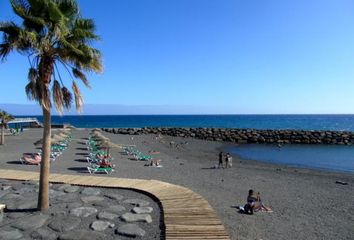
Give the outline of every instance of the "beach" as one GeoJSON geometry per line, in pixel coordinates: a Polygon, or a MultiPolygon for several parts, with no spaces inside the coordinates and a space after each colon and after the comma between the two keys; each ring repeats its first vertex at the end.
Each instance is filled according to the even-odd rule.
{"type": "MultiPolygon", "coordinates": [[[[162,168],[146,167],[144,161],[137,161],[129,156],[125,155],[121,149],[110,149],[117,170],[108,176],[116,177],[146,179],[155,179],[187,187],[204,197],[212,206],[225,226],[232,239],[352,239],[354,218],[354,174],[331,172],[289,167],[283,165],[269,164],[241,159],[233,155],[233,165],[231,169],[214,169],[218,162],[218,152],[227,150],[230,144],[219,142],[166,136],[148,135],[126,135],[107,133],[102,133],[114,143],[129,145],[134,145],[142,152],[153,155],[155,159],[161,159],[162,168]],[[263,202],[273,209],[273,213],[258,212],[253,215],[240,214],[234,206],[245,204],[249,188],[260,192],[263,202]],[[347,182],[347,185],[336,184],[336,181],[347,182]]],[[[30,129],[16,136],[7,136],[5,145],[0,147],[0,168],[34,171],[40,171],[38,166],[22,165],[19,161],[22,153],[38,151],[33,143],[42,137],[42,129],[30,129]]],[[[73,133],[73,139],[70,145],[56,161],[51,163],[51,173],[58,173],[88,175],[87,170],[85,139],[89,136],[89,129],[75,129],[73,133]]]]}

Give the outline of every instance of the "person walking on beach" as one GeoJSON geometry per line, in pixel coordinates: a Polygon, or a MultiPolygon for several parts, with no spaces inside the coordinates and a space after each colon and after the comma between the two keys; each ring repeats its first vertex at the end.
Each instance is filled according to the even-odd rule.
{"type": "Polygon", "coordinates": [[[225,162],[226,168],[231,168],[232,166],[232,158],[230,154],[228,153],[227,153],[225,158],[225,162]]]}
{"type": "Polygon", "coordinates": [[[223,152],[221,152],[220,151],[219,156],[218,168],[222,167],[223,168],[224,168],[223,159],[223,152]]]}

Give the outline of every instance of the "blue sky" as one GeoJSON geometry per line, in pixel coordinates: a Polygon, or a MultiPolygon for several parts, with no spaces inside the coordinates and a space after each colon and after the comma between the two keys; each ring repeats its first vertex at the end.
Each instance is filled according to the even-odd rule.
{"type": "MultiPolygon", "coordinates": [[[[148,106],[151,112],[163,113],[163,109],[169,109],[168,113],[223,113],[244,114],[305,113],[354,113],[354,2],[350,0],[273,1],[259,0],[246,1],[210,0],[104,0],[79,1],[82,16],[95,19],[97,26],[97,32],[103,40],[95,45],[103,52],[105,70],[103,74],[90,76],[91,90],[81,86],[86,104],[113,104],[136,107],[148,106]]],[[[6,62],[0,64],[0,74],[1,86],[0,103],[29,104],[24,92],[28,67],[27,58],[14,53],[6,62]]],[[[17,20],[10,8],[8,1],[2,0],[0,4],[0,20],[17,20]]]]}

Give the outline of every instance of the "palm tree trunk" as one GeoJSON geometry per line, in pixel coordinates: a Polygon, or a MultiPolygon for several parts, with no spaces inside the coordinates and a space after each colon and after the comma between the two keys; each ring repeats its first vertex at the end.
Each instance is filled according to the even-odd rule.
{"type": "Polygon", "coordinates": [[[39,188],[38,203],[37,208],[41,211],[45,211],[49,209],[49,177],[50,163],[51,141],[51,116],[50,109],[46,109],[43,105],[42,107],[43,115],[44,119],[43,126],[44,124],[43,134],[42,157],[40,168],[40,181],[39,188]]]}
{"type": "Polygon", "coordinates": [[[3,145],[5,141],[4,138],[4,127],[1,123],[1,140],[0,145],[3,145]]]}

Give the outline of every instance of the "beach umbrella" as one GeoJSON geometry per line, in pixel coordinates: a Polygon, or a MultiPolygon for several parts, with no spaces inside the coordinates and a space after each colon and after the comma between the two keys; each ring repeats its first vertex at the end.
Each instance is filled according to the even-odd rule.
{"type": "MultiPolygon", "coordinates": [[[[53,135],[51,138],[51,144],[54,144],[59,142],[63,140],[63,138],[57,135],[53,135]]],[[[33,144],[37,146],[38,145],[42,145],[43,143],[43,139],[41,139],[37,141],[33,144]]]]}
{"type": "Polygon", "coordinates": [[[97,133],[101,133],[102,132],[98,129],[93,129],[92,131],[91,129],[90,135],[97,134],[97,133]]]}
{"type": "Polygon", "coordinates": [[[96,131],[91,131],[90,134],[92,136],[100,133],[102,132],[96,131]]]}
{"type": "Polygon", "coordinates": [[[59,131],[59,133],[63,133],[68,135],[72,132],[71,131],[70,129],[63,129],[59,131]]]}
{"type": "Polygon", "coordinates": [[[102,148],[107,149],[107,155],[108,157],[109,153],[110,148],[122,148],[122,146],[111,142],[109,141],[103,141],[99,143],[99,147],[102,148]]]}
{"type": "Polygon", "coordinates": [[[68,137],[68,134],[61,132],[57,133],[56,135],[64,138],[64,139],[68,137]]]}
{"type": "Polygon", "coordinates": [[[109,138],[103,137],[99,137],[95,138],[96,143],[99,145],[103,143],[104,142],[108,142],[111,140],[109,138]]]}
{"type": "Polygon", "coordinates": [[[109,141],[109,138],[106,137],[99,132],[97,132],[92,135],[95,139],[100,139],[103,140],[101,139],[108,141],[109,141]]]}
{"type": "Polygon", "coordinates": [[[54,135],[53,137],[52,135],[51,142],[52,146],[54,144],[60,143],[61,141],[65,140],[65,137],[60,136],[58,135],[54,135]]]}

